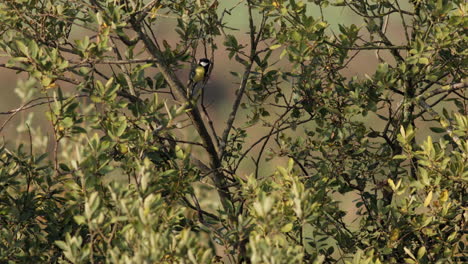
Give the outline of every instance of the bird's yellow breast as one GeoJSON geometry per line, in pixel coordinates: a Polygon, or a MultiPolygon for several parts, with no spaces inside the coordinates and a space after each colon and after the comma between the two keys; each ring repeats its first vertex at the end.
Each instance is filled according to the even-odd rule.
{"type": "Polygon", "coordinates": [[[196,67],[194,77],[193,75],[193,80],[194,82],[198,82],[203,80],[205,75],[205,71],[203,67],[196,67]]]}

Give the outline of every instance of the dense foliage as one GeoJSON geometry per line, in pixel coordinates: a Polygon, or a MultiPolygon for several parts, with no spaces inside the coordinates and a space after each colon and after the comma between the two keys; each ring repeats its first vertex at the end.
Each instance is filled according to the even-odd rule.
{"type": "Polygon", "coordinates": [[[6,0],[0,2],[0,49],[5,61],[2,73],[23,73],[15,91],[23,102],[19,108],[2,112],[0,159],[0,263],[392,263],[463,263],[466,259],[468,121],[466,99],[466,2],[461,0],[409,0],[329,1],[269,0],[211,1],[119,0],[6,0]],[[204,100],[188,97],[183,80],[188,67],[203,56],[232,74],[230,81],[237,86],[224,103],[230,114],[222,121],[211,118],[213,111],[204,100]],[[363,53],[378,62],[370,74],[352,78],[346,71],[363,53]],[[342,12],[351,12],[361,22],[347,25],[335,17],[342,12]],[[20,113],[24,114],[16,134],[4,133],[20,113]],[[248,20],[246,28],[236,30],[231,18],[240,16],[248,20]],[[48,122],[41,124],[29,110],[44,109],[48,122]],[[171,27],[172,37],[160,33],[163,27],[171,27]],[[273,174],[264,168],[275,168],[273,174]]]}

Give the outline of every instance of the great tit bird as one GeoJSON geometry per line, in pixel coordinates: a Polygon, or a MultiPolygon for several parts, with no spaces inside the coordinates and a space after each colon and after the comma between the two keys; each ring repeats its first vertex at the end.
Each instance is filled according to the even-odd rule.
{"type": "Polygon", "coordinates": [[[199,60],[197,65],[192,70],[189,77],[189,82],[187,88],[187,92],[189,97],[194,95],[195,93],[195,87],[196,87],[198,83],[206,81],[207,75],[211,64],[210,60],[206,58],[203,58],[199,60]]]}

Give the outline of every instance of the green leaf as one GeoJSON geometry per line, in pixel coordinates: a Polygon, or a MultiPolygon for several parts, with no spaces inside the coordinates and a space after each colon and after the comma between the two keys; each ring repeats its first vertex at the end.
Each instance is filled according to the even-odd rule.
{"type": "Polygon", "coordinates": [[[332,4],[335,6],[345,6],[346,4],[344,0],[338,0],[332,4]]]}
{"type": "Polygon", "coordinates": [[[302,40],[302,36],[299,32],[295,31],[291,33],[291,37],[293,40],[298,42],[302,40]]]}
{"type": "Polygon", "coordinates": [[[387,63],[380,63],[377,67],[377,74],[382,75],[386,74],[388,72],[389,66],[387,63]]]}
{"type": "Polygon", "coordinates": [[[234,76],[235,77],[240,78],[240,74],[237,72],[230,71],[230,74],[234,76]]]}
{"type": "Polygon", "coordinates": [[[35,41],[31,41],[28,46],[28,48],[30,52],[30,54],[32,58],[36,58],[38,53],[39,48],[38,47],[38,46],[35,41]]]}
{"type": "Polygon", "coordinates": [[[59,166],[61,170],[66,171],[67,172],[72,170],[66,165],[67,164],[62,163],[60,163],[59,166]]]}
{"type": "Polygon", "coordinates": [[[407,247],[405,247],[403,248],[406,253],[414,260],[416,259],[414,255],[412,253],[407,247]]]}
{"type": "Polygon", "coordinates": [[[353,260],[353,264],[359,264],[361,263],[361,259],[363,252],[362,250],[358,248],[356,253],[354,255],[353,260]]]}
{"type": "Polygon", "coordinates": [[[87,132],[84,128],[77,126],[73,126],[71,130],[72,133],[77,134],[81,134],[79,133],[86,134],[87,132]]]}
{"type": "Polygon", "coordinates": [[[95,95],[91,95],[90,98],[92,102],[96,103],[100,103],[102,102],[102,98],[98,97],[100,96],[95,95]]]}
{"type": "Polygon", "coordinates": [[[21,41],[17,40],[19,41],[16,41],[16,44],[18,48],[23,54],[24,55],[28,56],[29,54],[27,46],[21,41]]]}
{"type": "Polygon", "coordinates": [[[176,146],[176,157],[179,159],[183,160],[185,157],[185,155],[183,149],[181,148],[177,145],[176,146]]]}
{"type": "Polygon", "coordinates": [[[404,160],[408,158],[405,154],[398,154],[400,155],[396,155],[392,158],[395,160],[404,160]]]}
{"type": "Polygon", "coordinates": [[[427,207],[430,203],[432,200],[433,195],[433,191],[431,190],[427,196],[424,201],[424,207],[427,207]]]}
{"type": "Polygon", "coordinates": [[[72,118],[71,117],[67,117],[63,119],[61,123],[63,127],[68,128],[72,127],[74,123],[72,118]]]}
{"type": "Polygon", "coordinates": [[[444,133],[445,131],[445,129],[438,127],[430,127],[430,130],[434,132],[435,133],[444,133]]]}
{"type": "Polygon", "coordinates": [[[425,168],[421,167],[418,168],[419,171],[420,181],[424,186],[428,186],[430,185],[430,181],[429,177],[428,172],[425,168]]]}
{"type": "Polygon", "coordinates": [[[423,246],[421,246],[418,251],[417,254],[417,259],[419,260],[423,258],[426,253],[426,248],[423,246]]]}
{"type": "Polygon", "coordinates": [[[64,241],[55,241],[54,243],[60,248],[65,251],[66,251],[70,248],[69,247],[64,241]]]}
{"type": "Polygon", "coordinates": [[[425,65],[429,64],[429,60],[430,59],[423,57],[418,59],[418,63],[421,64],[425,65]]]}
{"type": "Polygon", "coordinates": [[[236,38],[232,35],[227,35],[225,40],[224,45],[228,47],[236,48],[238,47],[238,43],[236,38]]]}
{"type": "Polygon", "coordinates": [[[281,59],[288,53],[287,49],[283,49],[283,51],[281,53],[279,58],[281,59]]]}
{"type": "Polygon", "coordinates": [[[294,167],[294,159],[292,158],[291,157],[288,161],[288,172],[289,172],[291,173],[294,167]]]}
{"type": "Polygon", "coordinates": [[[389,185],[393,191],[396,191],[396,187],[393,180],[392,179],[388,179],[387,181],[389,185]]]}
{"type": "Polygon", "coordinates": [[[119,137],[124,133],[127,127],[127,122],[125,119],[121,121],[119,126],[116,132],[116,136],[119,137]]]}
{"type": "Polygon", "coordinates": [[[80,215],[77,215],[73,217],[75,221],[78,225],[82,225],[82,224],[86,223],[86,218],[84,216],[80,215]]]}
{"type": "Polygon", "coordinates": [[[281,232],[285,233],[290,232],[293,228],[293,223],[289,223],[285,225],[281,228],[281,232]]]}
{"type": "Polygon", "coordinates": [[[269,47],[270,50],[274,50],[279,48],[283,45],[279,44],[276,44],[269,47]]]}
{"type": "Polygon", "coordinates": [[[284,178],[288,177],[288,172],[286,168],[280,166],[278,167],[277,168],[277,169],[283,177],[286,177],[284,178]]]}

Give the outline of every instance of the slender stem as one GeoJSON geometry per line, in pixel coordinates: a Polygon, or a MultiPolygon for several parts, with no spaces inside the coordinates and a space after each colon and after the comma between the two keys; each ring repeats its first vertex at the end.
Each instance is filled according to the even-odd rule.
{"type": "MultiPolygon", "coordinates": [[[[249,63],[246,65],[241,83],[238,90],[236,92],[236,98],[234,103],[230,114],[228,118],[226,127],[223,132],[220,144],[219,156],[222,160],[225,151],[226,145],[231,128],[232,129],[235,118],[243,96],[246,88],[247,84],[251,71],[256,53],[258,43],[260,36],[256,37],[256,31],[254,21],[253,23],[252,5],[251,0],[247,1],[249,17],[250,39],[250,52],[249,63]]],[[[259,35],[262,33],[260,31],[259,35]]]]}

